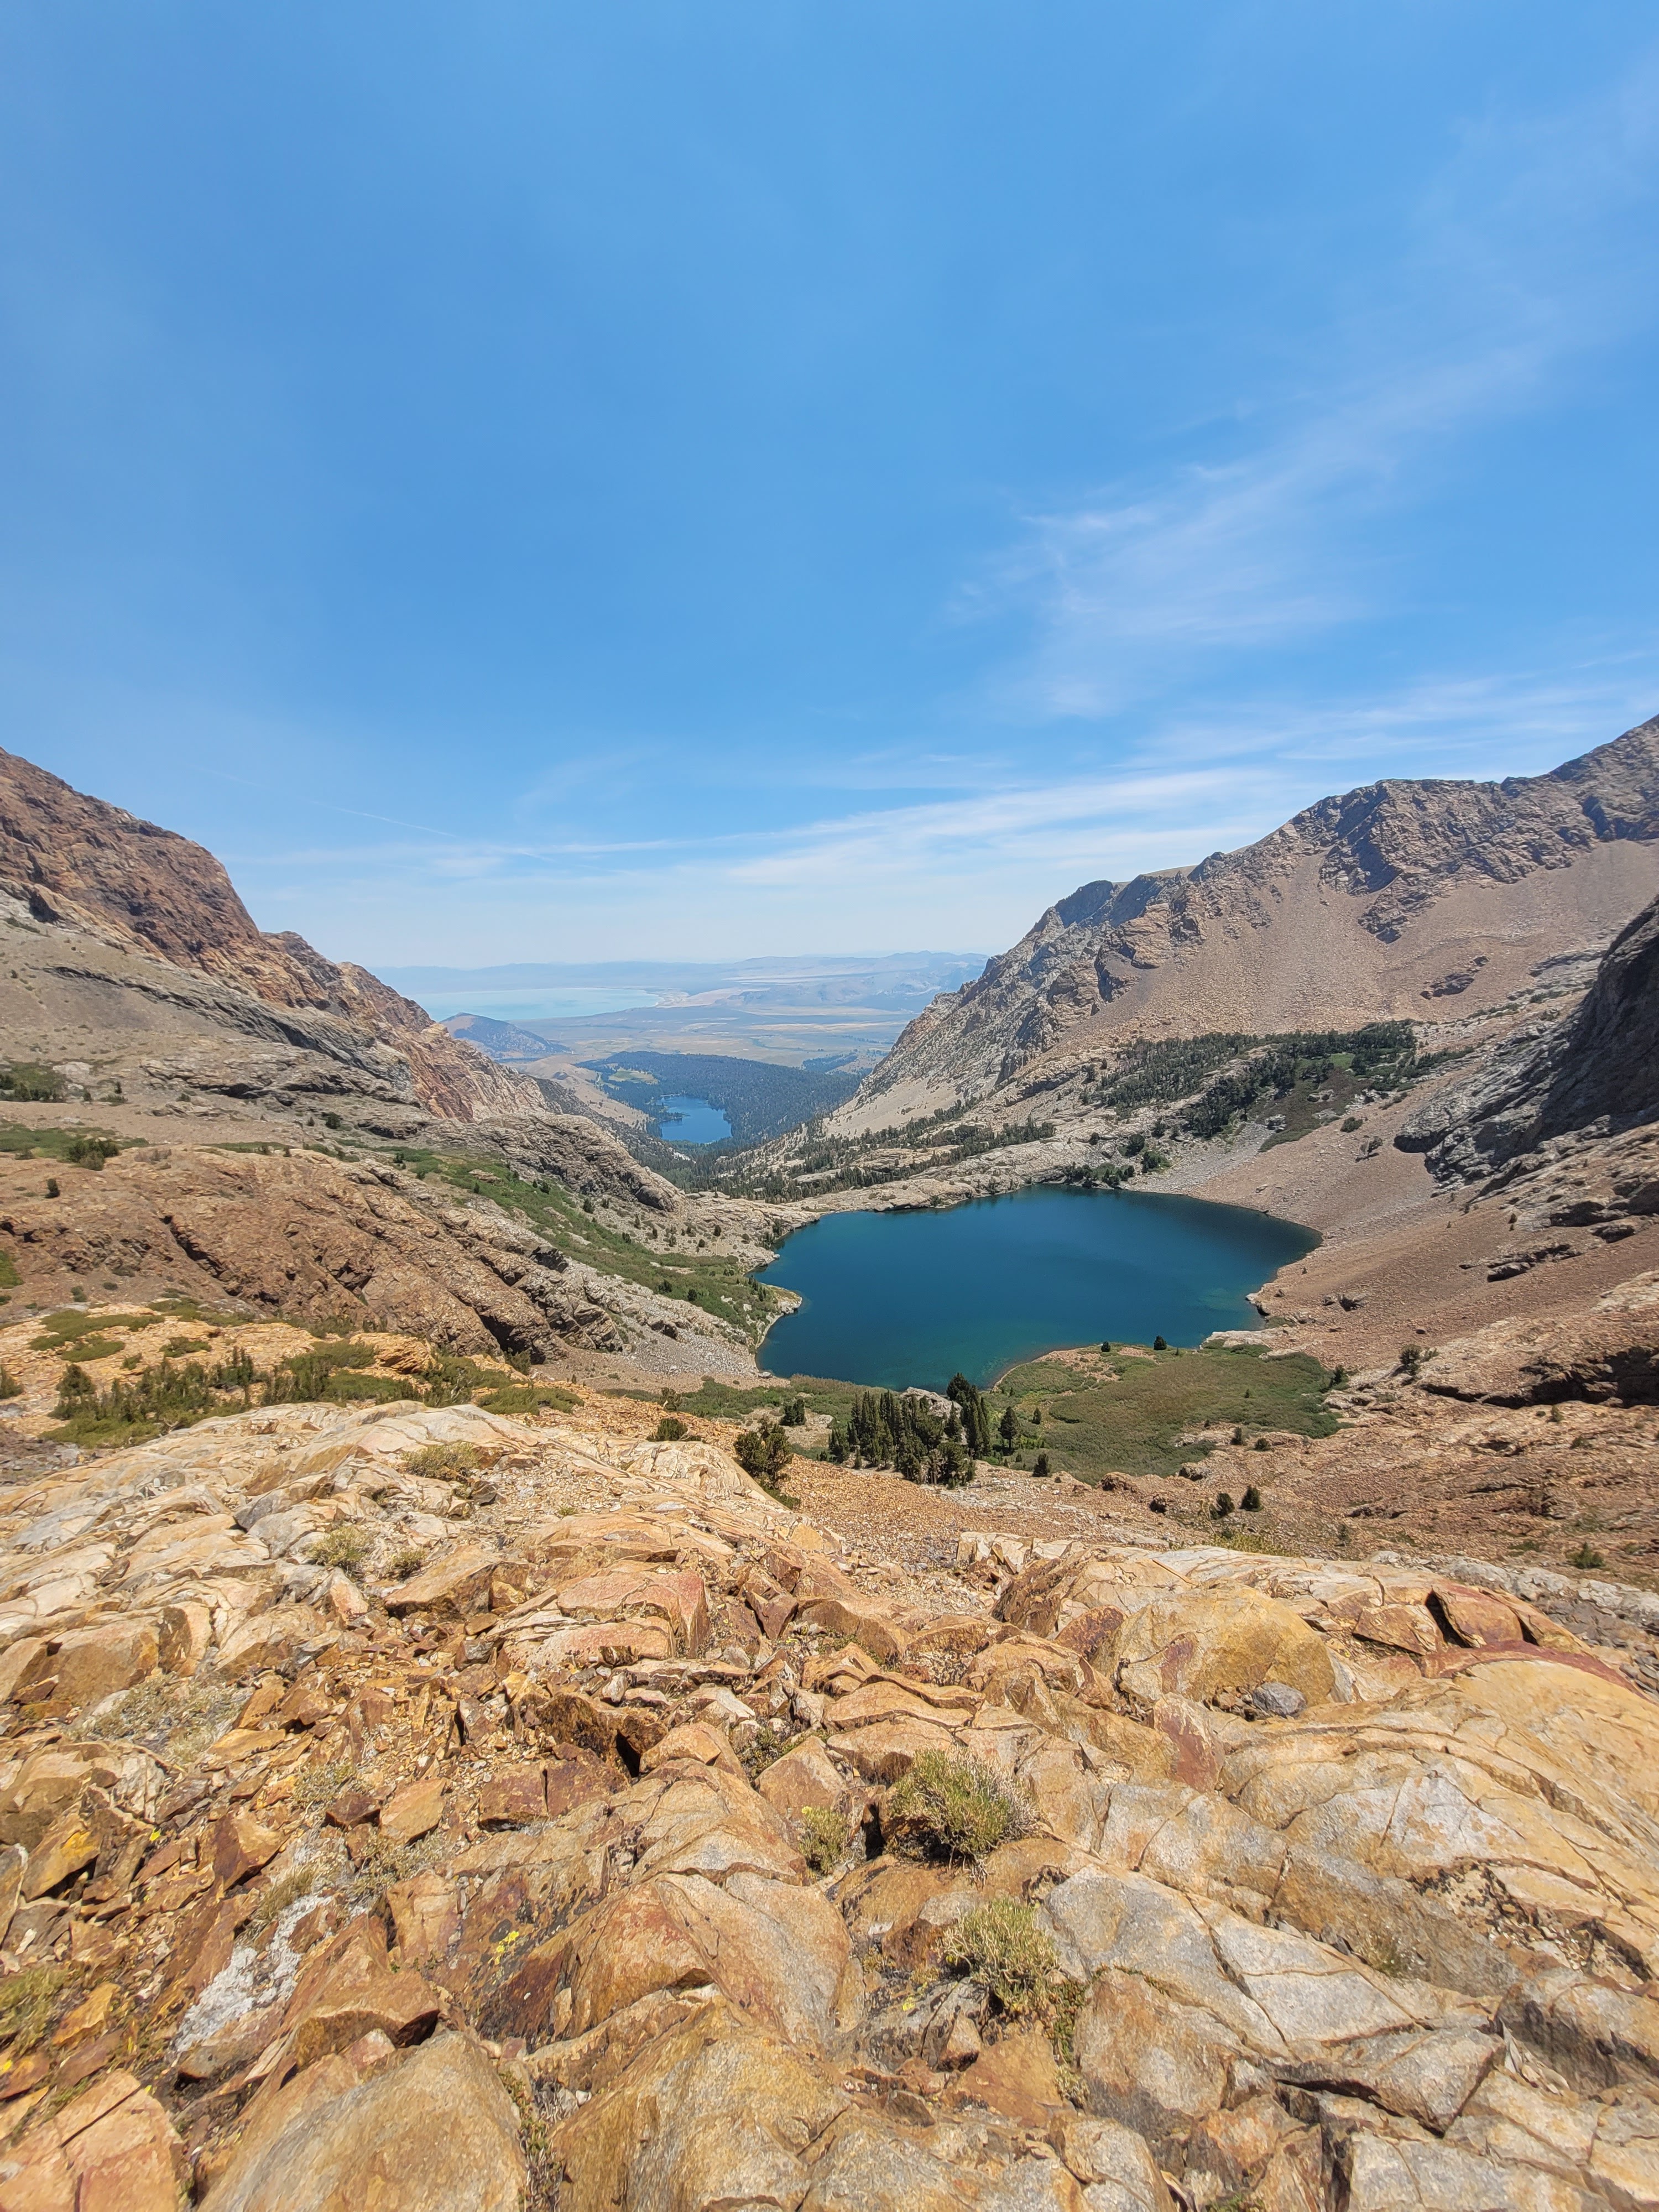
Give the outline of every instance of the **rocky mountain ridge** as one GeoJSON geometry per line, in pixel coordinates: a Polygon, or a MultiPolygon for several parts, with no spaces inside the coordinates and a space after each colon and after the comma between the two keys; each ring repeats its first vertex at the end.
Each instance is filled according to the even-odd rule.
{"type": "MultiPolygon", "coordinates": [[[[64,956],[38,963],[56,1003],[27,1013],[20,1003],[2,1006],[9,1046],[17,1058],[50,1058],[62,1001],[70,1001],[86,1029],[102,1032],[96,1069],[125,1081],[133,1032],[194,1030],[240,1056],[217,1073],[233,1095],[261,1085],[276,1091],[288,1054],[295,1051],[340,1068],[341,1088],[399,1097],[430,1114],[464,1121],[538,1109],[534,1085],[511,1074],[429,1020],[424,1011],[358,965],[328,962],[297,934],[260,933],[214,855],[183,837],[86,795],[20,757],[0,750],[0,891],[14,927],[48,925],[64,956]],[[76,940],[92,940],[92,957],[75,957],[76,940]]],[[[174,1052],[163,1078],[191,1084],[203,1060],[200,1046],[195,1059],[174,1052]]]]}
{"type": "Polygon", "coordinates": [[[1459,1012],[1499,1005],[1548,961],[1605,943],[1659,887],[1659,720],[1650,721],[1544,775],[1493,783],[1388,781],[1319,802],[1256,844],[1184,868],[1084,886],[1053,907],[978,979],[938,1000],[918,1018],[830,1127],[849,1134],[957,1104],[1009,1105],[1044,1088],[1042,1077],[1080,1059],[1109,1059],[1128,1041],[1233,1031],[1254,1034],[1355,1029],[1370,1021],[1432,1018],[1454,1000],[1459,1012]]]}

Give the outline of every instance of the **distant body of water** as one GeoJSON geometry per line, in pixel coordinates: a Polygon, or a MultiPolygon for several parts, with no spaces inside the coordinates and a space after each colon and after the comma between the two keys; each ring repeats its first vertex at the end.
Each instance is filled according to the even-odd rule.
{"type": "Polygon", "coordinates": [[[935,1212],[831,1213],[791,1237],[758,1279],[798,1291],[805,1303],[772,1327],[758,1361],[767,1373],[813,1375],[897,1389],[915,1385],[940,1389],[959,1370],[984,1388],[1008,1366],[1061,1346],[1104,1340],[1195,1346],[1214,1329],[1260,1325],[1246,1294],[1319,1243],[1317,1234],[1298,1224],[1243,1208],[1181,1196],[1037,1188],[935,1212]]]}
{"type": "Polygon", "coordinates": [[[658,1134],[670,1144],[702,1146],[719,1142],[731,1137],[731,1127],[724,1113],[703,1099],[687,1097],[669,1097],[659,1102],[658,1134]]]}
{"type": "Polygon", "coordinates": [[[538,1023],[574,1018],[581,1019],[659,1005],[663,994],[653,990],[621,987],[574,987],[494,989],[451,986],[430,990],[421,1001],[434,1020],[443,1021],[466,1012],[510,1023],[538,1023]]]}

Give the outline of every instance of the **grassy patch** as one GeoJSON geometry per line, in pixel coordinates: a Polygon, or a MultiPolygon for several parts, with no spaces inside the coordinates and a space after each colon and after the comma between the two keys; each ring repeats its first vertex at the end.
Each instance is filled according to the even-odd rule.
{"type": "Polygon", "coordinates": [[[476,1473],[482,1465],[481,1455],[475,1446],[464,1443],[439,1443],[425,1445],[406,1455],[402,1463],[406,1472],[419,1478],[450,1481],[476,1473]]]}
{"type": "Polygon", "coordinates": [[[33,2049],[42,2039],[52,2019],[56,2001],[69,1978],[67,1970],[53,1965],[27,1967],[0,1982],[0,2038],[10,2042],[14,2056],[20,2056],[33,2049]]]}
{"type": "MultiPolygon", "coordinates": [[[[150,1313],[91,1314],[79,1308],[69,1308],[45,1316],[40,1324],[40,1333],[30,1340],[31,1349],[54,1352],[111,1330],[136,1331],[153,1327],[155,1316],[150,1313]]],[[[93,1358],[108,1355],[88,1352],[85,1356],[93,1358]]]]}
{"type": "Polygon", "coordinates": [[[760,1386],[740,1387],[708,1379],[696,1392],[679,1395],[675,1410],[688,1414],[744,1422],[757,1411],[767,1410],[781,1415],[786,1405],[799,1400],[805,1413],[827,1414],[833,1419],[846,1420],[860,1393],[859,1384],[811,1377],[793,1377],[760,1386]]]}
{"type": "Polygon", "coordinates": [[[59,1128],[7,1122],[0,1125],[0,1153],[23,1158],[38,1157],[68,1163],[84,1161],[94,1146],[105,1158],[118,1152],[145,1139],[117,1139],[110,1132],[94,1128],[59,1128]]]}
{"type": "Polygon", "coordinates": [[[543,1410],[573,1412],[581,1401],[574,1393],[555,1385],[514,1382],[485,1393],[476,1401],[483,1410],[509,1417],[520,1417],[543,1410]]]}
{"type": "Polygon", "coordinates": [[[995,1395],[1012,1402],[1029,1426],[1041,1410],[1042,1438],[1053,1465],[1088,1481],[1112,1471],[1159,1479],[1175,1474],[1182,1462],[1205,1455],[1206,1445],[1179,1441],[1184,1434],[1209,1422],[1228,1425],[1216,1440],[1239,1426],[1245,1431],[1282,1430],[1315,1437],[1332,1434],[1340,1424],[1323,1403],[1328,1378],[1318,1360],[1301,1354],[1270,1358],[1254,1350],[1218,1348],[1134,1357],[1094,1355],[1084,1369],[1043,1359],[1009,1370],[995,1395]]]}
{"type": "Polygon", "coordinates": [[[1002,1843],[1024,1834],[1030,1825],[1030,1810],[1000,1776],[976,1761],[931,1750],[921,1753],[887,1795],[881,1814],[884,1839],[906,1856],[957,1862],[978,1862],[1002,1843]]]}

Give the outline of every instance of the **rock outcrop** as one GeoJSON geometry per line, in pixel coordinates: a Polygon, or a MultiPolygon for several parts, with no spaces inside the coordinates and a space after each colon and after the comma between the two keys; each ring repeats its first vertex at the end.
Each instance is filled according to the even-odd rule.
{"type": "MultiPolygon", "coordinates": [[[[242,1040],[241,1061],[199,1071],[190,1061],[168,1071],[175,1083],[204,1073],[234,1095],[281,1089],[295,1049],[344,1070],[337,1087],[395,1100],[399,1095],[429,1113],[463,1121],[539,1109],[535,1085],[498,1066],[362,967],[329,962],[295,933],[260,933],[215,856],[187,840],[86,795],[19,757],[0,751],[0,896],[55,933],[59,957],[41,963],[54,975],[53,1005],[5,1024],[15,1056],[59,1059],[47,1038],[63,1012],[110,1030],[155,1029],[177,1047],[181,1027],[242,1040]],[[77,957],[70,942],[78,933],[126,959],[77,957]]],[[[304,1081],[299,1089],[327,1091],[330,1082],[304,1081]]]]}
{"type": "Polygon", "coordinates": [[[1237,2202],[1291,2212],[1523,2205],[1611,2212],[1659,2200],[1659,1705],[1646,1691],[1659,1610],[1627,1647],[1588,1642],[1557,1602],[1433,1568],[1078,1540],[1020,1547],[965,1531],[952,1570],[902,1577],[760,1491],[713,1441],[647,1442],[648,1409],[597,1400],[529,1425],[465,1407],[276,1407],[212,1422],[9,1491],[0,1519],[0,2205],[173,2212],[181,2182],[210,2212],[372,2203],[387,2212],[784,2208],[794,2212],[1163,2212],[1237,2202]],[[470,1463],[489,1476],[452,1529],[438,1468],[470,1463]]]}
{"type": "Polygon", "coordinates": [[[1469,1080],[1443,1088],[1408,1119],[1395,1140],[1401,1148],[1427,1152],[1434,1171],[1444,1178],[1477,1178],[1557,1139],[1589,1133],[1602,1139],[1659,1121],[1659,899],[1634,917],[1609,947],[1586,994],[1570,1015],[1553,1024],[1529,1025],[1490,1055],[1469,1080]]]}

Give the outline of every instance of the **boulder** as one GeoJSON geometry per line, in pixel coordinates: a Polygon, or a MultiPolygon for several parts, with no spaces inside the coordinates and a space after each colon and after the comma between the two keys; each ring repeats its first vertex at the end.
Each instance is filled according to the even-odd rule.
{"type": "Polygon", "coordinates": [[[26,2135],[14,2150],[0,2159],[0,2207],[6,2212],[175,2212],[185,2172],[183,2147],[161,2103],[129,2073],[117,2069],[26,2135]]]}
{"type": "MultiPolygon", "coordinates": [[[[797,2052],[722,2001],[704,2004],[691,2019],[649,2045],[612,2086],[585,2106],[556,2132],[551,2147],[565,2172],[561,2212],[667,2212],[667,2208],[799,2206],[810,2179],[804,2158],[848,2101],[797,2052]]],[[[876,2212],[867,2200],[859,2212],[876,2212]]]]}
{"type": "Polygon", "coordinates": [[[807,1738],[762,1771],[756,1785],[757,1791],[774,1809],[792,1821],[798,1821],[802,1812],[813,1808],[847,1815],[854,1803],[854,1793],[817,1738],[807,1738]]]}
{"type": "Polygon", "coordinates": [[[277,2126],[251,2136],[205,2199],[204,2212],[339,2212],[346,2207],[383,2207],[383,2212],[518,2212],[528,2179],[514,2106],[494,2069],[477,2045],[458,2033],[444,2033],[347,2087],[337,2076],[317,2084],[319,2094],[294,2100],[277,2126]]]}
{"type": "Polygon", "coordinates": [[[307,1604],[278,1605],[246,1620],[227,1637],[217,1656],[216,1669],[228,1680],[242,1681],[265,1672],[288,1672],[324,1641],[329,1633],[321,1616],[307,1604]]]}
{"type": "Polygon", "coordinates": [[[417,1573],[384,1592],[386,1609],[395,1616],[424,1612],[439,1620],[462,1619],[485,1608],[497,1559],[495,1552],[477,1544],[464,1544],[440,1560],[422,1567],[417,1573]]]}
{"type": "Polygon", "coordinates": [[[442,1776],[435,1774],[417,1779],[397,1791],[379,1811],[379,1827],[395,1843],[409,1843],[436,1828],[443,1816],[446,1787],[442,1776]]]}
{"type": "Polygon", "coordinates": [[[156,1669],[159,1645],[155,1623],[143,1618],[100,1622],[48,1642],[15,1686],[14,1695],[20,1703],[52,1702],[79,1709],[142,1682],[156,1669]]]}
{"type": "Polygon", "coordinates": [[[1324,1641],[1291,1607],[1246,1587],[1154,1600],[1128,1616],[1112,1648],[1117,1686],[1133,1703],[1149,1711],[1160,1698],[1175,1693],[1201,1704],[1237,1703],[1271,1681],[1299,1692],[1309,1705],[1323,1705],[1339,1694],[1336,1673],[1324,1641]]]}

